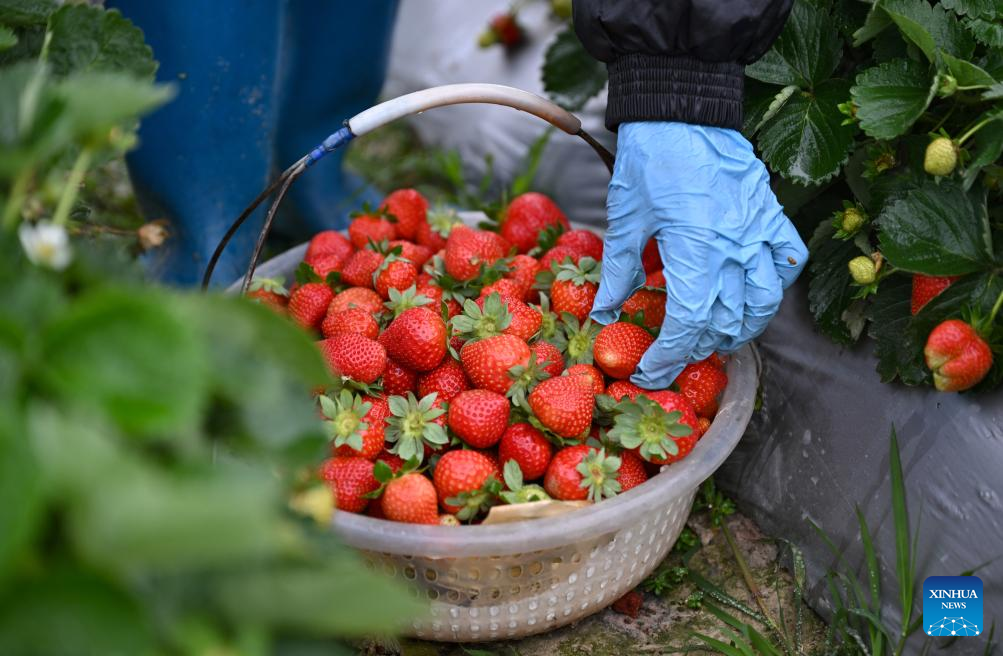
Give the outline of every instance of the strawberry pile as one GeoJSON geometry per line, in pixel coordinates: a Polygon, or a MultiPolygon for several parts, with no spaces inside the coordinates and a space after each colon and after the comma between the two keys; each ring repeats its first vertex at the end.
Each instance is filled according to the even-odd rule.
{"type": "Polygon", "coordinates": [[[312,332],[338,384],[318,395],[318,406],[331,437],[331,456],[319,469],[319,477],[331,486],[337,509],[401,522],[455,524],[481,521],[492,505],[556,499],[600,501],[640,485],[664,466],[683,460],[710,425],[728,379],[718,356],[687,366],[669,390],[643,390],[628,381],[664,319],[665,290],[656,248],[645,253],[648,284],[627,300],[621,321],[602,327],[588,319],[598,285],[603,243],[593,232],[572,229],[556,203],[540,193],[527,193],[514,198],[501,213],[496,231],[468,227],[449,211],[431,209],[421,193],[406,188],[389,194],[377,210],[365,210],[353,219],[346,234],[328,230],[313,237],[289,293],[275,281],[256,281],[250,295],[312,332]]]}

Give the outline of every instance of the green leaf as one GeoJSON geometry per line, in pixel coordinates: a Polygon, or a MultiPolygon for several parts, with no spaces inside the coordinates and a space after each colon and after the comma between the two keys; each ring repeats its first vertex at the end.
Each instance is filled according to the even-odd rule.
{"type": "Polygon", "coordinates": [[[81,298],[68,313],[42,331],[43,365],[37,374],[47,387],[71,403],[102,411],[126,430],[147,433],[193,429],[201,415],[207,383],[206,353],[191,326],[182,319],[168,296],[150,291],[142,295],[111,289],[93,292],[81,298]]]}
{"type": "Polygon", "coordinates": [[[910,548],[909,518],[906,502],[906,492],[896,431],[892,426],[889,451],[891,496],[896,546],[896,577],[899,583],[901,608],[903,616],[902,623],[908,625],[910,617],[910,611],[913,601],[913,555],[910,548]]]}
{"type": "Polygon", "coordinates": [[[66,112],[75,135],[84,139],[103,139],[110,128],[138,118],[153,109],[165,103],[173,97],[176,88],[168,85],[158,85],[121,73],[90,72],[77,74],[62,81],[57,88],[58,95],[66,104],[66,112]]]}
{"type": "Polygon", "coordinates": [[[43,508],[38,465],[22,430],[15,411],[0,411],[0,500],[0,549],[0,581],[4,581],[9,567],[14,559],[21,554],[33,536],[42,516],[43,508]]]}
{"type": "Polygon", "coordinates": [[[116,10],[106,10],[85,4],[70,4],[62,7],[52,15],[50,23],[51,39],[48,50],[48,60],[57,76],[67,76],[74,72],[94,71],[128,73],[135,77],[151,83],[157,67],[151,48],[145,43],[142,31],[125,18],[116,10]]]}
{"type": "Polygon", "coordinates": [[[980,19],[965,19],[964,26],[979,43],[994,48],[998,48],[1003,47],[1003,26],[997,21],[992,21],[980,19]]]}
{"type": "Polygon", "coordinates": [[[880,228],[880,250],[890,263],[900,270],[942,276],[966,274],[984,269],[991,265],[993,249],[987,223],[973,205],[972,199],[956,184],[945,181],[940,184],[929,182],[922,188],[910,191],[884,208],[877,221],[880,228]]]}
{"type": "Polygon", "coordinates": [[[882,8],[880,2],[874,2],[863,24],[853,35],[853,46],[858,48],[870,40],[875,38],[893,24],[890,16],[882,8]]]}
{"type": "Polygon", "coordinates": [[[842,80],[832,79],[819,84],[812,93],[806,92],[795,93],[784,105],[773,119],[767,122],[760,133],[759,142],[763,157],[773,170],[785,177],[806,185],[818,184],[837,174],[842,164],[847,160],[853,143],[854,127],[842,125],[844,117],[836,106],[847,99],[849,84],[842,80]]]}
{"type": "Polygon", "coordinates": [[[1003,121],[990,121],[972,137],[974,144],[968,148],[972,158],[967,163],[962,175],[963,187],[966,191],[970,189],[977,179],[979,174],[984,167],[994,163],[1003,155],[1003,121]]]}
{"type": "Polygon", "coordinates": [[[966,60],[957,58],[945,52],[941,52],[941,56],[951,75],[956,79],[959,86],[977,86],[979,85],[990,86],[996,83],[995,78],[986,71],[977,65],[966,60]]]}
{"type": "Polygon", "coordinates": [[[857,76],[856,83],[850,90],[853,101],[858,107],[857,113],[862,129],[871,137],[887,140],[905,133],[924,112],[936,93],[937,84],[928,67],[912,60],[898,59],[867,69],[857,76]]]}
{"type": "Polygon", "coordinates": [[[875,352],[877,359],[877,370],[883,382],[890,382],[897,377],[907,384],[916,386],[930,378],[922,359],[922,346],[909,339],[911,292],[911,276],[893,276],[881,282],[868,312],[869,323],[868,335],[876,341],[875,352]]]}
{"type": "Polygon", "coordinates": [[[0,51],[4,51],[13,47],[18,43],[18,39],[15,33],[9,28],[3,25],[0,25],[0,51]]]}
{"type": "Polygon", "coordinates": [[[940,4],[960,15],[975,17],[983,16],[988,18],[992,18],[1003,14],[1003,9],[998,0],[941,0],[940,4]]]}
{"type": "Polygon", "coordinates": [[[590,55],[581,44],[573,28],[569,26],[557,35],[546,51],[541,74],[544,90],[553,101],[572,111],[580,109],[603,89],[607,81],[606,66],[590,55]]]}
{"type": "Polygon", "coordinates": [[[0,22],[13,27],[21,27],[37,25],[44,25],[57,7],[57,0],[0,0],[0,22]]]}
{"type": "Polygon", "coordinates": [[[879,0],[881,8],[890,16],[904,36],[922,50],[929,61],[933,62],[937,60],[938,49],[960,58],[970,58],[974,48],[972,37],[963,29],[954,15],[946,11],[940,4],[932,5],[922,0],[879,0]]]}
{"type": "Polygon", "coordinates": [[[854,289],[850,284],[850,276],[847,266],[848,261],[860,253],[851,240],[839,240],[834,238],[835,228],[829,220],[822,220],[810,241],[809,280],[809,308],[822,331],[833,340],[842,344],[852,344],[855,340],[843,318],[844,314],[853,302],[854,289]]]}
{"type": "Polygon", "coordinates": [[[807,89],[829,79],[840,60],[842,52],[842,41],[837,30],[832,30],[832,16],[823,8],[807,2],[800,1],[795,3],[784,29],[772,48],[759,60],[746,68],[746,75],[760,81],[783,86],[794,85],[807,89]]]}
{"type": "Polygon", "coordinates": [[[994,100],[1003,98],[1003,82],[999,82],[994,84],[991,88],[984,92],[982,97],[986,100],[994,100]]]}

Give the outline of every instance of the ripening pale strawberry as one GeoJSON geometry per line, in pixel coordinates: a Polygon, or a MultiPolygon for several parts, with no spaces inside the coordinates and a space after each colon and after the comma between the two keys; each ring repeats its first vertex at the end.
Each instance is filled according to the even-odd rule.
{"type": "Polygon", "coordinates": [[[718,401],[728,382],[727,375],[721,370],[708,360],[698,362],[687,365],[675,380],[681,394],[690,402],[698,416],[713,418],[718,411],[718,401]]]}
{"type": "Polygon", "coordinates": [[[372,250],[362,249],[353,253],[343,265],[341,272],[341,280],[352,286],[372,289],[374,285],[373,277],[384,261],[384,256],[372,250]]]}
{"type": "Polygon", "coordinates": [[[435,525],[439,523],[436,489],[430,480],[421,474],[412,472],[389,481],[380,499],[381,510],[386,519],[406,523],[435,525]]]}
{"type": "Polygon", "coordinates": [[[566,376],[559,376],[541,381],[529,395],[528,400],[530,407],[537,418],[544,426],[563,438],[579,438],[587,431],[592,421],[594,405],[594,394],[573,378],[566,376]]]}
{"type": "Polygon", "coordinates": [[[531,351],[535,359],[535,364],[550,377],[559,376],[564,370],[564,359],[560,349],[548,342],[538,341],[531,346],[531,351]]]}
{"type": "Polygon", "coordinates": [[[512,367],[528,365],[531,357],[531,349],[525,341],[511,335],[503,334],[464,344],[460,352],[460,358],[463,369],[474,387],[505,394],[514,381],[508,374],[512,367]]]}
{"type": "Polygon", "coordinates": [[[399,189],[388,194],[379,208],[396,218],[396,233],[400,238],[413,241],[417,237],[419,226],[426,221],[428,206],[428,202],[421,193],[414,189],[399,189]]]}
{"type": "Polygon", "coordinates": [[[556,239],[555,246],[562,246],[574,249],[583,257],[590,257],[598,261],[602,261],[603,249],[603,242],[601,238],[590,230],[574,229],[563,233],[556,239]]]}
{"type": "Polygon", "coordinates": [[[460,392],[450,401],[449,406],[447,423],[452,432],[470,446],[477,449],[486,449],[495,445],[501,438],[506,428],[509,419],[510,405],[508,400],[500,394],[486,390],[476,389],[460,392]]]}
{"type": "Polygon", "coordinates": [[[366,384],[372,384],[383,374],[387,363],[387,356],[384,347],[376,341],[355,333],[340,333],[318,343],[332,373],[366,384]]]}
{"type": "Polygon", "coordinates": [[[340,231],[332,230],[327,230],[318,233],[311,239],[304,256],[304,261],[310,262],[315,256],[322,254],[335,254],[340,256],[342,260],[346,259],[353,250],[351,243],[340,231]]]}
{"type": "Polygon", "coordinates": [[[325,461],[321,467],[319,474],[320,478],[330,485],[334,492],[335,502],[335,507],[342,511],[359,513],[366,509],[370,500],[363,496],[379,489],[379,484],[373,474],[374,466],[373,462],[361,457],[335,457],[325,461]]]}
{"type": "Polygon", "coordinates": [[[348,232],[352,245],[357,249],[364,249],[370,241],[377,244],[385,240],[389,241],[397,238],[397,232],[395,224],[383,216],[373,214],[369,215],[363,214],[354,218],[349,224],[348,232]]]}
{"type": "Polygon", "coordinates": [[[602,327],[596,338],[594,350],[594,359],[597,366],[609,377],[621,380],[629,378],[635,371],[644,353],[655,340],[643,327],[624,322],[616,322],[602,327]]]}
{"type": "Polygon", "coordinates": [[[352,308],[360,308],[372,315],[379,315],[383,310],[383,301],[376,292],[369,288],[361,287],[351,287],[337,294],[331,302],[328,311],[329,314],[343,311],[352,308]]]}
{"type": "Polygon", "coordinates": [[[336,334],[349,332],[359,334],[375,340],[379,334],[379,325],[370,312],[360,307],[353,307],[339,311],[331,312],[330,307],[321,325],[321,330],[326,338],[332,337],[336,334]]]}
{"type": "Polygon", "coordinates": [[[297,288],[291,295],[287,309],[289,315],[301,326],[309,330],[318,329],[323,320],[334,295],[330,287],[323,283],[307,283],[297,288]]]}
{"type": "Polygon", "coordinates": [[[402,292],[415,284],[419,272],[413,263],[405,259],[400,259],[395,256],[389,256],[384,261],[374,274],[373,282],[374,288],[383,299],[389,299],[389,289],[395,289],[402,292]]]}
{"type": "Polygon", "coordinates": [[[385,346],[390,357],[403,366],[418,372],[430,371],[439,365],[447,351],[447,328],[441,317],[436,313],[424,307],[415,307],[406,310],[393,320],[380,337],[380,342],[385,346]]]}
{"type": "Polygon", "coordinates": [[[507,254],[508,245],[502,237],[496,233],[477,229],[461,225],[452,230],[447,241],[443,262],[446,272],[455,279],[462,281],[470,280],[477,276],[482,266],[492,265],[507,254]]]}
{"type": "Polygon", "coordinates": [[[643,311],[643,325],[653,329],[659,329],[665,317],[666,292],[662,291],[642,288],[629,297],[622,307],[623,313],[628,316],[634,316],[643,311]]]}
{"type": "Polygon", "coordinates": [[[558,226],[566,230],[570,228],[570,224],[562,211],[550,198],[543,194],[535,192],[528,192],[515,197],[505,209],[501,218],[501,234],[510,243],[516,246],[519,253],[525,253],[536,246],[541,232],[550,226],[558,226]]]}
{"type": "Polygon", "coordinates": [[[498,455],[502,468],[510,460],[514,460],[519,466],[525,480],[534,480],[543,476],[550,462],[553,450],[550,443],[539,430],[527,423],[516,423],[507,427],[498,445],[498,455]]]}
{"type": "Polygon", "coordinates": [[[926,364],[933,374],[934,385],[940,392],[962,391],[973,387],[983,379],[992,367],[993,355],[992,350],[974,327],[963,321],[952,319],[941,323],[932,330],[928,337],[924,350],[926,364]]]}
{"type": "Polygon", "coordinates": [[[572,376],[580,376],[579,381],[588,386],[596,396],[606,393],[604,379],[602,374],[595,366],[587,364],[579,363],[568,367],[565,375],[572,376]]]}
{"type": "Polygon", "coordinates": [[[466,375],[460,363],[451,357],[446,357],[439,366],[428,372],[418,375],[418,394],[420,398],[433,393],[437,394],[437,398],[448,403],[459,393],[470,388],[466,375]]]}
{"type": "Polygon", "coordinates": [[[952,284],[960,278],[960,276],[931,276],[920,274],[913,274],[912,279],[911,302],[911,314],[916,315],[926,304],[945,290],[952,284]]]}
{"type": "Polygon", "coordinates": [[[621,486],[616,477],[621,464],[620,457],[606,455],[605,451],[583,444],[563,448],[556,453],[548,467],[544,481],[544,488],[553,498],[561,500],[589,500],[598,501],[613,496],[620,492],[621,486]]]}
{"type": "Polygon", "coordinates": [[[456,449],[442,455],[435,467],[433,479],[439,502],[445,511],[456,515],[461,519],[471,519],[493,502],[501,488],[498,465],[485,455],[476,451],[456,449]]]}

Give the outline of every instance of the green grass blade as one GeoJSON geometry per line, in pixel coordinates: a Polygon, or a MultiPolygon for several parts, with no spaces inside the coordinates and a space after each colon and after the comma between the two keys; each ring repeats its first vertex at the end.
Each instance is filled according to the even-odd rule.
{"type": "Polygon", "coordinates": [[[890,438],[890,473],[892,508],[895,532],[896,554],[896,573],[899,587],[903,630],[909,625],[912,618],[914,564],[912,560],[908,512],[906,502],[906,493],[896,432],[893,425],[890,438]]]}
{"type": "Polygon", "coordinates": [[[783,656],[783,652],[778,647],[773,644],[761,633],[751,626],[747,624],[745,634],[751,645],[756,651],[756,653],[766,656],[783,656]]]}
{"type": "Polygon", "coordinates": [[[740,612],[760,623],[766,624],[766,618],[756,611],[741,601],[732,596],[694,571],[689,569],[688,577],[695,585],[706,593],[709,597],[722,604],[740,612]]]}
{"type": "Polygon", "coordinates": [[[864,549],[870,594],[870,603],[869,608],[876,613],[880,613],[880,573],[877,558],[872,539],[865,516],[858,505],[855,509],[860,529],[860,536],[864,549]]]}
{"type": "Polygon", "coordinates": [[[703,642],[717,652],[729,656],[750,656],[751,652],[743,652],[737,647],[725,643],[721,641],[699,633],[694,633],[693,637],[703,642]]]}
{"type": "MultiPolygon", "coordinates": [[[[888,629],[884,625],[880,618],[868,609],[860,608],[851,608],[847,610],[850,614],[859,616],[865,619],[869,625],[879,632],[891,642],[893,641],[893,637],[888,629]]],[[[882,653],[876,647],[872,649],[874,653],[882,653]]],[[[874,644],[872,639],[872,645],[874,644]]]]}
{"type": "Polygon", "coordinates": [[[991,626],[983,656],[991,656],[995,651],[994,637],[995,631],[995,620],[991,625],[991,626]]]}

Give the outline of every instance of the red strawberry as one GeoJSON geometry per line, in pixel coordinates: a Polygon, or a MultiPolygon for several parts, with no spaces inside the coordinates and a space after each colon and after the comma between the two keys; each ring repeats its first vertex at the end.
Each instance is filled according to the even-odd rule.
{"type": "Polygon", "coordinates": [[[606,394],[618,401],[626,397],[633,402],[639,394],[647,393],[647,391],[628,381],[624,380],[618,380],[609,384],[606,390],[606,394]]]}
{"type": "Polygon", "coordinates": [[[569,247],[560,246],[552,248],[545,253],[538,261],[537,273],[544,271],[551,271],[554,264],[578,263],[582,257],[577,251],[569,247]]]}
{"type": "Polygon", "coordinates": [[[680,392],[692,405],[697,415],[710,418],[716,414],[718,407],[718,399],[727,385],[728,380],[727,375],[708,360],[687,365],[676,379],[675,383],[678,387],[680,392]]]}
{"type": "Polygon", "coordinates": [[[701,438],[710,428],[712,423],[713,422],[709,418],[702,416],[698,416],[698,433],[701,438]]]}
{"type": "Polygon", "coordinates": [[[374,275],[374,287],[383,299],[389,299],[389,289],[395,289],[402,292],[415,284],[418,275],[418,271],[413,263],[404,259],[398,259],[393,256],[386,258],[374,275]]]}
{"type": "Polygon", "coordinates": [[[531,355],[530,347],[524,341],[511,335],[498,335],[484,339],[466,343],[460,351],[460,359],[464,370],[468,378],[475,387],[505,394],[514,382],[508,373],[511,368],[517,366],[528,366],[531,355]]]}
{"type": "Polygon", "coordinates": [[[596,260],[587,257],[581,259],[578,264],[567,263],[558,265],[555,271],[556,276],[551,288],[551,302],[553,311],[559,315],[567,312],[573,315],[580,322],[587,318],[594,302],[598,288],[600,266],[596,260]]]}
{"type": "Polygon", "coordinates": [[[604,450],[598,450],[583,444],[566,447],[556,453],[547,469],[544,481],[544,488],[553,498],[563,500],[589,500],[597,501],[613,496],[622,489],[616,479],[618,470],[621,464],[620,458],[606,455],[604,450]]]}
{"type": "Polygon", "coordinates": [[[335,507],[342,511],[359,513],[366,509],[369,500],[363,496],[379,489],[379,484],[373,474],[374,466],[373,462],[361,457],[335,457],[325,461],[320,470],[320,477],[331,486],[335,496],[335,507]]]}
{"type": "Polygon", "coordinates": [[[633,401],[622,401],[617,407],[620,412],[615,419],[615,425],[606,435],[626,449],[636,449],[643,459],[659,465],[675,462],[689,454],[698,439],[699,422],[691,405],[682,395],[666,390],[642,393],[633,401]]]}
{"type": "Polygon", "coordinates": [[[564,359],[560,350],[555,346],[547,342],[540,341],[531,346],[531,351],[535,359],[535,363],[540,369],[551,377],[560,375],[564,369],[564,359]]]}
{"type": "Polygon", "coordinates": [[[405,461],[397,455],[392,453],[385,449],[377,456],[376,461],[384,462],[391,470],[395,474],[401,470],[405,466],[405,461]]]}
{"type": "Polygon", "coordinates": [[[304,262],[309,265],[315,274],[322,280],[326,279],[327,275],[333,272],[340,272],[343,264],[348,257],[337,253],[319,253],[309,258],[305,258],[304,262]]]}
{"type": "Polygon", "coordinates": [[[322,254],[335,254],[340,256],[344,260],[350,255],[353,249],[350,241],[341,232],[334,230],[328,230],[317,233],[311,240],[304,255],[304,261],[310,262],[316,256],[322,254]]]}
{"type": "Polygon", "coordinates": [[[444,454],[436,465],[433,478],[439,501],[445,511],[457,515],[459,519],[470,519],[489,506],[501,488],[497,464],[481,453],[469,450],[452,450],[444,454]]]}
{"type": "Polygon", "coordinates": [[[539,430],[527,423],[516,423],[507,427],[500,441],[498,451],[499,459],[502,467],[510,460],[514,460],[519,466],[525,480],[534,480],[543,476],[550,462],[552,454],[552,448],[550,443],[539,430]]]}
{"type": "Polygon", "coordinates": [[[359,456],[373,461],[382,452],[384,445],[385,420],[389,414],[388,404],[385,400],[368,397],[363,399],[343,389],[337,398],[332,399],[324,395],[319,396],[322,413],[325,418],[325,424],[332,439],[332,456],[359,456]]]}
{"type": "Polygon", "coordinates": [[[989,346],[972,325],[962,321],[953,319],[942,322],[932,330],[928,337],[924,350],[926,365],[933,373],[934,386],[940,391],[962,391],[973,387],[983,379],[992,367],[993,355],[989,346]]]}
{"type": "Polygon", "coordinates": [[[558,247],[564,246],[573,249],[582,256],[590,257],[598,261],[602,261],[603,249],[603,242],[601,238],[589,230],[577,229],[565,232],[558,237],[554,245],[558,247]]]}
{"type": "Polygon", "coordinates": [[[324,283],[307,283],[296,289],[291,295],[287,309],[290,316],[301,326],[307,329],[315,329],[319,327],[334,296],[333,290],[324,283]]]}
{"type": "Polygon", "coordinates": [[[343,265],[341,273],[341,280],[351,286],[368,288],[372,289],[374,285],[374,275],[385,259],[383,255],[367,248],[354,252],[343,265]]]}
{"type": "Polygon", "coordinates": [[[577,438],[584,434],[588,429],[593,417],[594,394],[574,378],[565,375],[544,380],[529,394],[528,402],[537,419],[546,427],[563,438],[577,438]]]}
{"type": "Polygon", "coordinates": [[[414,307],[406,310],[392,321],[380,338],[381,343],[385,346],[390,357],[403,366],[418,372],[429,371],[439,365],[447,351],[447,328],[441,317],[436,313],[424,307],[414,307]]]}
{"type": "Polygon", "coordinates": [[[386,395],[391,396],[403,396],[410,392],[414,392],[417,388],[417,373],[398,364],[393,359],[388,359],[387,366],[383,374],[383,390],[386,395]]]}
{"type": "Polygon", "coordinates": [[[650,273],[663,269],[663,265],[656,240],[652,237],[647,243],[642,253],[642,265],[646,273],[650,273]]]}
{"type": "Polygon", "coordinates": [[[510,408],[508,400],[500,394],[482,389],[474,389],[461,392],[450,401],[448,415],[448,425],[452,432],[473,448],[484,449],[494,446],[501,438],[507,426],[510,408]]]}
{"type": "Polygon", "coordinates": [[[380,209],[395,217],[397,234],[401,239],[414,240],[417,236],[419,226],[426,221],[428,202],[416,189],[399,189],[388,194],[381,204],[380,209]]]}
{"type": "Polygon", "coordinates": [[[596,396],[607,392],[606,391],[602,373],[594,366],[586,364],[575,364],[567,368],[567,375],[572,376],[579,376],[579,382],[588,386],[596,396]]]}
{"type": "Polygon", "coordinates": [[[916,315],[927,303],[945,290],[953,283],[961,277],[959,276],[931,276],[920,274],[913,274],[912,279],[911,308],[911,314],[916,315]]]}
{"type": "Polygon", "coordinates": [[[480,230],[461,225],[453,229],[446,244],[444,263],[446,272],[455,279],[462,281],[470,280],[477,276],[482,265],[490,265],[505,256],[508,247],[503,238],[496,233],[480,230]]]}
{"type": "Polygon", "coordinates": [[[595,342],[594,359],[599,368],[607,375],[616,379],[627,379],[633,374],[644,353],[655,339],[643,328],[634,324],[623,322],[616,322],[605,326],[600,330],[595,342]]]}
{"type": "Polygon", "coordinates": [[[418,380],[418,396],[425,396],[429,394],[436,393],[439,399],[447,403],[451,401],[456,395],[465,390],[469,389],[469,383],[461,365],[451,357],[446,357],[438,367],[426,373],[419,375],[418,380]]]}
{"type": "Polygon", "coordinates": [[[509,300],[506,307],[511,315],[511,322],[508,327],[503,329],[502,333],[513,335],[527,342],[535,336],[540,330],[542,322],[542,316],[538,310],[519,300],[509,300]]]}
{"type": "Polygon", "coordinates": [[[274,279],[259,278],[255,277],[252,282],[246,297],[274,309],[284,312],[289,301],[289,293],[283,286],[280,280],[274,279]]]}
{"type": "Polygon", "coordinates": [[[647,274],[645,286],[650,287],[654,287],[664,289],[666,286],[666,282],[662,268],[647,274]]]}
{"type": "Polygon", "coordinates": [[[538,259],[521,253],[513,257],[509,264],[509,271],[505,273],[505,277],[515,281],[519,284],[522,291],[521,299],[525,300],[530,292],[535,282],[535,278],[539,265],[538,259]]]}
{"type": "Polygon", "coordinates": [[[394,223],[381,215],[368,215],[364,214],[358,216],[351,221],[348,228],[349,237],[353,246],[357,249],[364,249],[370,241],[377,244],[385,240],[389,241],[397,238],[397,231],[394,223]]]}
{"type": "Polygon", "coordinates": [[[620,453],[621,463],[617,477],[622,493],[645,482],[648,478],[644,465],[644,461],[633,451],[626,450],[620,453]]]}
{"type": "Polygon", "coordinates": [[[447,209],[433,209],[427,213],[427,220],[419,225],[416,237],[417,243],[430,249],[434,252],[445,248],[447,238],[454,227],[461,224],[460,220],[454,211],[447,209]]]}
{"type": "Polygon", "coordinates": [[[518,281],[508,278],[502,278],[482,288],[478,300],[485,299],[492,293],[498,293],[502,301],[506,303],[513,300],[518,301],[522,301],[524,296],[525,290],[518,281]]]}
{"type": "Polygon", "coordinates": [[[428,524],[433,525],[439,523],[436,490],[431,481],[421,474],[412,472],[391,480],[387,484],[380,501],[382,512],[387,520],[417,524],[428,524]]]}
{"type": "Polygon", "coordinates": [[[325,337],[329,338],[339,333],[356,333],[375,340],[379,334],[379,326],[370,312],[359,307],[353,307],[343,310],[332,312],[330,308],[334,307],[333,301],[320,327],[325,337]]]}
{"type": "Polygon", "coordinates": [[[432,257],[432,250],[426,247],[403,240],[392,240],[389,244],[390,249],[400,248],[401,250],[399,257],[408,260],[413,263],[416,268],[420,270],[423,265],[432,257]]]}
{"type": "Polygon", "coordinates": [[[519,253],[525,253],[536,246],[541,232],[551,226],[558,226],[566,230],[571,227],[566,217],[557,205],[547,196],[533,191],[516,196],[505,209],[501,221],[501,234],[509,242],[515,245],[519,253]]]}
{"type": "Polygon", "coordinates": [[[513,12],[496,15],[490,22],[488,29],[481,34],[478,40],[480,47],[485,48],[497,43],[507,48],[512,48],[521,44],[524,38],[522,28],[518,23],[513,12]]]}
{"type": "Polygon", "coordinates": [[[726,363],[720,355],[716,353],[713,353],[705,360],[716,367],[721,370],[724,371],[726,367],[726,363]]]}
{"type": "Polygon", "coordinates": [[[384,347],[376,341],[355,333],[340,333],[318,343],[330,368],[335,375],[344,376],[361,383],[372,384],[383,374],[387,364],[387,356],[384,347]]]}
{"type": "Polygon", "coordinates": [[[660,328],[665,316],[666,292],[642,288],[635,292],[622,306],[623,313],[628,316],[634,316],[643,311],[643,322],[645,326],[654,329],[660,328]]]}
{"type": "Polygon", "coordinates": [[[376,315],[382,312],[383,308],[383,301],[376,292],[371,289],[363,287],[351,287],[337,294],[332,301],[328,309],[328,314],[339,312],[352,308],[360,308],[372,315],[376,315]]]}

